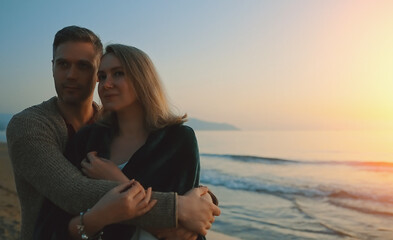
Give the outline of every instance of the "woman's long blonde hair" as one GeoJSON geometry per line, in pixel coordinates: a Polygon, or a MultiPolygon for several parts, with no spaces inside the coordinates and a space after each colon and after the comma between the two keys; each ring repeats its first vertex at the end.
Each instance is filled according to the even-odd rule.
{"type": "MultiPolygon", "coordinates": [[[[163,87],[153,63],[146,53],[134,47],[120,44],[111,44],[106,47],[104,56],[108,54],[114,54],[120,61],[125,71],[125,75],[130,79],[135,89],[138,101],[141,103],[144,111],[145,126],[148,131],[153,131],[170,125],[183,123],[183,122],[187,121],[187,115],[179,116],[174,114],[170,108],[163,87]]],[[[111,124],[117,124],[116,115],[113,113],[106,113],[104,108],[103,110],[103,123],[111,124]]]]}

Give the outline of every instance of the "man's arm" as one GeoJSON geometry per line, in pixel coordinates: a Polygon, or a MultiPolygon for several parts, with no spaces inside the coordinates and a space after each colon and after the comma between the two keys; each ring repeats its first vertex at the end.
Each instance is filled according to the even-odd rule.
{"type": "MultiPolygon", "coordinates": [[[[90,179],[82,175],[80,171],[65,158],[62,153],[62,141],[57,134],[60,130],[56,129],[45,123],[45,118],[40,119],[37,117],[16,116],[9,123],[7,129],[7,138],[8,146],[15,174],[21,176],[35,188],[42,195],[64,210],[72,214],[76,215],[80,212],[92,207],[104,194],[114,187],[118,185],[118,183],[110,181],[90,179]]],[[[176,195],[173,193],[154,193],[153,198],[158,200],[156,206],[147,214],[132,222],[137,225],[155,227],[176,227],[176,195]],[[161,219],[161,221],[156,221],[156,219],[161,219]]]]}

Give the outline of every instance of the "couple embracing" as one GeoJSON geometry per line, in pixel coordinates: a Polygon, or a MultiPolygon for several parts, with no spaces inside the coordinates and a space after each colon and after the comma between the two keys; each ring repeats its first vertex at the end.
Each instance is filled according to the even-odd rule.
{"type": "Polygon", "coordinates": [[[22,212],[21,239],[125,239],[129,240],[156,239],[203,239],[214,220],[220,213],[215,196],[205,187],[199,187],[199,156],[196,138],[192,129],[184,125],[186,115],[175,115],[168,105],[162,85],[152,62],[144,52],[134,47],[118,44],[108,45],[104,50],[100,39],[89,29],[70,25],[58,31],[54,39],[52,67],[57,96],[42,103],[26,109],[12,118],[7,128],[7,140],[22,212]],[[93,102],[93,92],[98,81],[98,91],[102,104],[101,108],[93,102]]]}

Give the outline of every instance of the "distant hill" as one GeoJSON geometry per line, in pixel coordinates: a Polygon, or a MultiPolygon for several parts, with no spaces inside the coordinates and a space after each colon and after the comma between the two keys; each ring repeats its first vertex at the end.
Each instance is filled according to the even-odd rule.
{"type": "MultiPolygon", "coordinates": [[[[210,122],[201,120],[194,118],[188,118],[190,119],[186,122],[186,126],[187,124],[195,130],[240,130],[240,129],[232,125],[226,123],[222,123],[210,122]]],[[[0,131],[5,131],[8,124],[13,115],[14,114],[8,114],[0,113],[0,131]]]]}
{"type": "Polygon", "coordinates": [[[191,127],[195,130],[240,130],[240,129],[232,125],[226,123],[222,123],[210,122],[197,119],[193,118],[189,118],[189,119],[185,124],[191,127]]]}
{"type": "Polygon", "coordinates": [[[5,131],[8,124],[8,123],[12,117],[14,115],[12,114],[8,114],[0,113],[0,131],[5,131]]]}

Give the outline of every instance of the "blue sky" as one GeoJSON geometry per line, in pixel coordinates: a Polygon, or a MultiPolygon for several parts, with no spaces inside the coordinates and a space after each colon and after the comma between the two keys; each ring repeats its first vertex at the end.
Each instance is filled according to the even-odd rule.
{"type": "Polygon", "coordinates": [[[181,112],[187,112],[189,116],[211,121],[231,123],[245,130],[274,129],[291,130],[329,130],[382,128],[393,127],[393,98],[388,89],[392,89],[393,70],[393,30],[393,1],[264,1],[260,0],[250,1],[225,0],[219,1],[76,1],[14,1],[6,0],[0,2],[0,82],[0,112],[15,113],[31,105],[42,102],[55,94],[51,72],[51,46],[54,34],[63,27],[69,25],[80,25],[91,29],[100,36],[104,44],[121,43],[136,46],[149,54],[157,68],[173,105],[181,112]]]}

